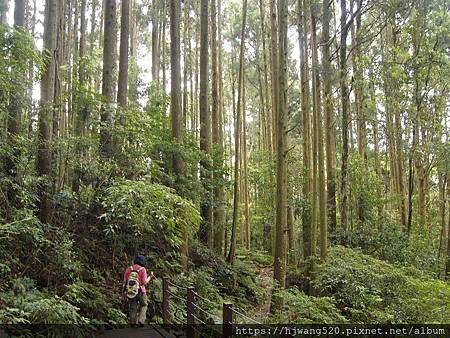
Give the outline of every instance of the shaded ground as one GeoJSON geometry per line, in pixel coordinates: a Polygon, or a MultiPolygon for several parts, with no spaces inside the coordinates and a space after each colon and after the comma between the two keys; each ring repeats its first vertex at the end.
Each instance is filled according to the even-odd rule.
{"type": "Polygon", "coordinates": [[[124,337],[139,338],[175,338],[176,336],[167,332],[158,326],[150,325],[140,328],[129,328],[109,330],[97,337],[102,338],[120,338],[124,337]]]}
{"type": "Polygon", "coordinates": [[[265,322],[270,312],[270,307],[272,294],[273,276],[273,266],[262,266],[254,262],[255,269],[259,270],[259,274],[256,279],[257,282],[265,291],[259,305],[255,309],[251,317],[262,323],[265,322]]]}

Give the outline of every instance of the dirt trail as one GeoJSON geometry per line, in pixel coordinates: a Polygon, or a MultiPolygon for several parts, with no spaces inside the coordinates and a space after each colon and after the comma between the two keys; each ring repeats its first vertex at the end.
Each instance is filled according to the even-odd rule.
{"type": "Polygon", "coordinates": [[[265,294],[263,296],[263,301],[257,306],[252,314],[252,318],[257,318],[257,320],[261,322],[265,322],[269,314],[272,294],[273,276],[273,266],[261,266],[256,264],[252,264],[256,267],[255,268],[259,270],[259,274],[256,278],[257,283],[265,290],[265,294]]]}

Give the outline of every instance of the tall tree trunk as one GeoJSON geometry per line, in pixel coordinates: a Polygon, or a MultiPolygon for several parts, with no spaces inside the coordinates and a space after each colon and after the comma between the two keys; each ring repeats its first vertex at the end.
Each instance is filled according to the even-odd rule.
{"type": "Polygon", "coordinates": [[[79,22],[80,14],[79,7],[80,7],[78,2],[74,0],[73,4],[74,8],[74,12],[72,36],[73,42],[72,57],[73,59],[71,71],[72,71],[71,88],[71,104],[69,108],[69,119],[71,125],[74,129],[76,124],[77,110],[77,105],[79,102],[77,98],[79,84],[76,80],[79,73],[78,68],[79,70],[79,22]]]}
{"type": "Polygon", "coordinates": [[[186,0],[184,3],[184,7],[183,9],[184,13],[183,36],[183,47],[184,45],[183,54],[183,87],[182,106],[183,120],[184,128],[187,128],[187,119],[189,102],[188,85],[188,67],[189,69],[188,60],[188,53],[190,52],[190,48],[188,48],[188,41],[190,38],[189,34],[190,30],[190,19],[189,15],[190,7],[190,0],[186,0]]]}
{"type": "MultiPolygon", "coordinates": [[[[123,108],[127,106],[128,94],[128,67],[129,53],[130,21],[130,7],[129,0],[121,0],[121,19],[120,42],[119,71],[118,82],[117,102],[119,106],[123,108]]],[[[122,114],[119,120],[120,125],[124,123],[122,114]]]]}
{"type": "Polygon", "coordinates": [[[219,255],[223,256],[223,248],[225,223],[224,194],[224,187],[220,182],[223,178],[221,171],[223,164],[223,138],[221,112],[221,102],[220,97],[221,93],[220,88],[219,60],[218,51],[218,37],[221,33],[220,28],[218,31],[218,23],[220,19],[220,6],[216,6],[216,0],[212,0],[211,5],[211,40],[212,44],[211,48],[212,72],[212,141],[217,153],[216,159],[214,177],[215,181],[218,182],[214,189],[214,212],[213,216],[215,227],[215,235],[214,248],[219,255]]]}
{"type": "Polygon", "coordinates": [[[278,34],[278,63],[277,76],[273,78],[278,80],[276,84],[277,88],[278,97],[272,98],[278,101],[277,108],[277,137],[277,166],[276,189],[276,234],[274,264],[274,280],[276,280],[281,288],[285,288],[286,266],[285,255],[286,245],[287,211],[287,195],[286,172],[286,159],[287,145],[286,141],[287,113],[287,52],[288,48],[287,31],[288,22],[287,4],[287,0],[278,0],[278,21],[279,25],[278,34]]]}
{"type": "Polygon", "coordinates": [[[159,81],[159,66],[160,62],[159,57],[160,52],[159,37],[159,26],[161,6],[161,2],[166,0],[153,0],[153,6],[152,11],[153,9],[152,22],[152,68],[151,67],[152,75],[152,81],[158,83],[159,81]]]}
{"type": "MultiPolygon", "coordinates": [[[[315,19],[313,6],[309,0],[310,17],[311,39],[312,63],[311,71],[312,83],[312,105],[313,109],[312,124],[312,180],[311,209],[311,214],[310,237],[311,240],[309,268],[310,279],[313,280],[316,268],[317,240],[317,235],[319,208],[318,202],[319,186],[318,174],[319,170],[318,159],[319,137],[318,130],[318,123],[317,125],[319,111],[318,104],[318,80],[316,76],[317,58],[315,49],[316,47],[315,37],[316,35],[314,31],[316,28],[315,19]]],[[[310,292],[312,293],[314,289],[310,288],[310,292]]]]}
{"type": "Polygon", "coordinates": [[[138,30],[137,13],[136,0],[131,0],[130,3],[130,48],[129,53],[131,62],[131,66],[132,72],[129,71],[128,90],[129,100],[133,104],[137,104],[138,98],[138,84],[139,78],[137,62],[138,57],[137,53],[138,37],[138,30]]]}
{"type": "Polygon", "coordinates": [[[265,18],[264,5],[264,0],[259,0],[259,4],[261,27],[262,53],[263,57],[264,88],[264,96],[261,98],[265,98],[265,105],[263,106],[264,110],[263,113],[265,117],[265,122],[264,137],[266,140],[265,148],[273,155],[272,130],[273,124],[269,101],[270,99],[269,91],[268,72],[267,56],[266,39],[265,18]]]}
{"type": "MultiPolygon", "coordinates": [[[[361,20],[361,14],[359,10],[352,25],[352,45],[353,51],[352,56],[354,97],[355,99],[355,111],[356,125],[357,143],[358,153],[360,158],[364,165],[366,165],[366,149],[367,145],[366,136],[366,119],[363,107],[364,103],[364,80],[361,62],[361,40],[360,36],[361,20]]],[[[358,212],[358,219],[361,224],[365,222],[366,215],[365,214],[365,208],[361,196],[357,196],[356,204],[358,212]]]]}
{"type": "Polygon", "coordinates": [[[328,222],[329,231],[331,236],[334,236],[336,229],[337,222],[336,219],[336,188],[334,168],[335,131],[335,118],[333,110],[332,85],[332,75],[330,55],[330,46],[331,44],[329,27],[331,18],[331,12],[330,7],[332,3],[328,0],[323,0],[323,7],[322,50],[323,88],[324,106],[325,112],[326,146],[326,166],[327,188],[327,200],[328,222]]]}
{"type": "Polygon", "coordinates": [[[239,196],[240,192],[239,190],[240,174],[239,176],[240,168],[240,151],[241,117],[242,93],[243,87],[244,65],[245,32],[247,16],[247,0],[243,0],[243,11],[241,32],[239,66],[238,83],[238,95],[236,109],[235,136],[235,150],[234,181],[233,210],[232,228],[230,250],[227,259],[227,261],[233,264],[235,259],[236,254],[237,230],[239,214],[239,206],[240,200],[239,196]]]}
{"type": "Polygon", "coordinates": [[[199,51],[200,31],[198,27],[200,25],[195,25],[196,27],[195,42],[196,40],[195,57],[195,68],[194,75],[195,73],[194,98],[195,96],[193,114],[194,129],[194,133],[196,142],[200,141],[199,140],[199,125],[198,121],[199,117],[199,101],[200,103],[199,96],[199,69],[200,65],[199,51]]]}
{"type": "MultiPolygon", "coordinates": [[[[206,157],[211,154],[211,117],[208,100],[209,92],[209,70],[208,65],[209,61],[208,44],[208,35],[209,31],[208,16],[209,15],[208,0],[201,0],[201,22],[200,45],[200,133],[200,148],[206,157]]],[[[212,227],[213,215],[212,202],[207,191],[205,199],[202,203],[201,209],[201,213],[203,220],[202,227],[200,231],[200,240],[211,249],[213,244],[212,239],[212,227]]],[[[210,164],[208,159],[201,160],[201,178],[204,184],[205,190],[209,190],[208,183],[210,176],[210,164]]]]}
{"type": "Polygon", "coordinates": [[[167,13],[166,4],[166,0],[163,0],[162,13],[162,20],[161,24],[162,26],[160,38],[161,52],[160,69],[161,67],[162,73],[162,88],[165,93],[166,89],[166,45],[167,47],[166,40],[166,19],[167,13]]]}
{"type": "MultiPolygon", "coordinates": [[[[382,173],[380,156],[379,135],[379,130],[378,111],[375,105],[373,109],[371,117],[372,123],[373,138],[373,142],[374,162],[375,172],[379,180],[383,182],[383,177],[382,173]]],[[[376,102],[375,83],[374,75],[372,70],[370,70],[369,77],[370,84],[370,88],[369,92],[371,102],[376,102]]],[[[380,203],[378,206],[378,218],[381,218],[383,211],[383,207],[380,203]]],[[[384,193],[382,188],[377,188],[377,191],[380,196],[384,193]]],[[[382,229],[382,222],[379,221],[378,228],[381,232],[382,229]]]]}
{"type": "MultiPolygon", "coordinates": [[[[327,253],[327,222],[326,199],[325,174],[324,171],[325,166],[324,159],[323,129],[322,124],[321,104],[319,74],[319,65],[317,51],[318,50],[316,32],[316,25],[317,9],[315,5],[311,3],[311,33],[312,65],[313,87],[313,101],[314,123],[314,131],[317,144],[317,169],[318,175],[317,179],[318,211],[318,222],[320,230],[321,258],[325,260],[327,253]]],[[[316,231],[313,232],[311,237],[313,242],[316,242],[314,241],[316,231]]],[[[312,255],[316,254],[312,249],[312,255]]],[[[314,223],[312,227],[316,227],[314,223]]]]}
{"type": "MultiPolygon", "coordinates": [[[[24,99],[25,95],[22,86],[26,78],[26,73],[20,75],[19,80],[17,80],[17,91],[13,91],[10,95],[9,103],[10,103],[7,125],[8,137],[14,143],[14,138],[20,133],[22,116],[23,104],[22,100],[24,99]]],[[[26,31],[25,24],[25,0],[15,0],[14,15],[14,27],[17,31],[24,32],[26,31]]],[[[16,165],[10,157],[8,157],[6,165],[6,172],[10,174],[13,177],[17,177],[16,165]]],[[[20,55],[16,54],[20,51],[14,48],[11,56],[15,59],[19,59],[20,55]]],[[[16,153],[13,157],[17,157],[20,153],[16,153]]],[[[16,152],[18,149],[15,149],[16,152]]]]}
{"type": "Polygon", "coordinates": [[[94,50],[95,45],[96,33],[95,35],[97,22],[96,12],[98,5],[98,0],[92,0],[91,3],[91,16],[90,18],[91,24],[89,36],[89,54],[92,55],[94,50]]]}
{"type": "Polygon", "coordinates": [[[306,18],[307,8],[305,0],[298,0],[297,6],[298,10],[298,27],[300,55],[301,101],[302,127],[303,140],[302,145],[304,173],[304,183],[302,189],[303,197],[307,205],[303,208],[302,213],[303,243],[303,258],[306,259],[311,256],[311,211],[310,207],[311,197],[312,166],[311,159],[311,145],[310,122],[310,91],[308,73],[308,51],[306,33],[307,22],[306,18]]]}
{"type": "MultiPolygon", "coordinates": [[[[271,54],[271,85],[272,119],[273,123],[272,134],[272,139],[274,160],[276,160],[276,152],[278,148],[277,138],[277,125],[278,127],[277,118],[278,100],[279,92],[278,94],[279,86],[277,85],[278,79],[278,43],[277,39],[278,35],[277,26],[277,11],[276,0],[269,0],[270,10],[270,40],[271,46],[270,50],[271,54]]],[[[271,231],[271,241],[272,255],[275,255],[276,237],[276,213],[275,211],[271,231]]],[[[273,199],[273,207],[276,211],[276,201],[273,199]]],[[[276,187],[273,195],[276,196],[276,187]]]]}
{"type": "Polygon", "coordinates": [[[38,175],[44,177],[44,184],[39,191],[39,217],[42,223],[48,223],[51,218],[52,208],[50,196],[50,179],[52,163],[52,151],[51,146],[52,134],[54,91],[55,85],[56,63],[57,31],[58,17],[59,13],[57,0],[46,0],[44,24],[44,50],[46,50],[49,56],[41,79],[41,94],[38,127],[38,142],[37,171],[38,175]]]}
{"type": "Polygon", "coordinates": [[[346,0],[340,0],[341,15],[340,22],[341,32],[339,52],[339,75],[341,95],[342,127],[342,152],[341,175],[341,226],[345,235],[348,229],[348,195],[349,191],[348,180],[348,168],[349,146],[349,134],[348,130],[349,126],[348,105],[349,97],[347,83],[347,45],[348,25],[346,19],[347,15],[346,0]]]}
{"type": "Polygon", "coordinates": [[[112,157],[113,152],[112,131],[112,126],[114,106],[114,99],[115,93],[114,78],[116,67],[116,28],[116,0],[106,0],[105,9],[104,36],[103,61],[102,90],[103,100],[101,116],[101,120],[102,124],[100,138],[100,154],[104,157],[108,158],[112,157]]]}
{"type": "MultiPolygon", "coordinates": [[[[184,125],[183,123],[181,101],[181,88],[180,45],[180,26],[181,6],[179,0],[170,0],[170,26],[171,48],[171,110],[172,136],[179,145],[183,144],[184,125]]],[[[184,162],[180,153],[174,155],[173,166],[177,179],[177,183],[180,184],[179,179],[184,176],[185,170],[184,162]]],[[[184,270],[187,270],[188,238],[187,230],[184,230],[182,235],[183,239],[183,243],[180,247],[181,263],[184,270]]]]}
{"type": "MultiPolygon", "coordinates": [[[[26,88],[24,85],[27,75],[26,69],[23,73],[18,76],[15,90],[10,93],[8,114],[7,119],[7,139],[8,145],[12,153],[4,159],[5,172],[15,183],[19,183],[18,161],[19,161],[22,153],[21,148],[17,143],[16,139],[19,135],[21,130],[22,112],[25,104],[26,92],[26,88]]],[[[14,15],[14,28],[20,32],[25,32],[25,0],[15,0],[14,15]]],[[[8,202],[11,205],[17,206],[16,194],[13,187],[9,187],[7,193],[8,202]]],[[[12,52],[12,57],[18,61],[20,58],[19,51],[15,47],[12,52]]],[[[12,64],[12,69],[14,69],[16,65],[12,64]]]]}
{"type": "Polygon", "coordinates": [[[245,246],[248,251],[251,245],[251,239],[249,215],[249,201],[248,178],[248,162],[247,139],[246,106],[245,91],[246,93],[245,76],[243,82],[243,87],[242,122],[242,134],[241,132],[242,140],[242,181],[241,179],[243,190],[242,188],[242,192],[244,207],[244,221],[243,226],[244,230],[245,246]]]}
{"type": "MultiPolygon", "coordinates": [[[[224,167],[225,145],[225,121],[224,114],[225,114],[224,103],[223,68],[223,59],[222,48],[219,48],[218,57],[219,96],[219,126],[218,130],[219,148],[219,153],[220,165],[224,167]]],[[[217,238],[215,247],[217,247],[216,251],[221,253],[222,257],[226,253],[226,249],[224,250],[226,218],[225,207],[226,198],[224,185],[219,185],[217,194],[218,204],[215,209],[214,219],[217,226],[217,238]]],[[[222,21],[221,0],[218,0],[217,10],[218,32],[218,45],[222,47],[222,21]]],[[[223,179],[223,175],[220,175],[219,179],[223,179]]]]}
{"type": "MultiPolygon", "coordinates": [[[[29,67],[28,74],[29,85],[27,95],[29,107],[29,113],[30,117],[29,130],[30,132],[30,128],[32,125],[32,121],[33,119],[31,117],[33,113],[31,106],[32,101],[33,87],[34,83],[33,78],[34,71],[33,66],[34,65],[33,61],[30,61],[29,67]]],[[[33,0],[32,5],[32,12],[31,17],[30,28],[29,30],[31,35],[33,39],[35,38],[36,28],[36,21],[37,11],[36,0],[33,0]]]]}
{"type": "MultiPolygon", "coordinates": [[[[87,31],[86,8],[87,2],[86,0],[82,0],[81,4],[80,27],[79,52],[79,56],[81,61],[78,70],[79,84],[81,89],[85,83],[86,77],[85,60],[83,60],[85,56],[86,52],[87,42],[87,31]]],[[[75,130],[75,136],[79,137],[84,136],[85,129],[88,116],[88,110],[87,106],[81,106],[79,110],[76,113],[75,130]]],[[[80,169],[77,165],[73,174],[72,188],[74,192],[79,192],[80,178],[81,174],[80,169]]],[[[82,156],[82,151],[77,143],[75,151],[78,157],[82,156]]]]}

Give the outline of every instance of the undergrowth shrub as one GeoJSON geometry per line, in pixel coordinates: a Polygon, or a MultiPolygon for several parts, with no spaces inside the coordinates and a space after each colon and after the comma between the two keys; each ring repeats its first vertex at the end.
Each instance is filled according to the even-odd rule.
{"type": "Polygon", "coordinates": [[[106,322],[110,324],[127,324],[126,315],[119,310],[120,306],[120,303],[116,301],[105,293],[105,291],[91,284],[81,281],[76,281],[76,282],[68,286],[62,298],[68,302],[75,305],[80,308],[80,314],[87,318],[92,318],[92,323],[101,323],[106,322]]]}
{"type": "Polygon", "coordinates": [[[70,326],[60,325],[44,325],[31,328],[23,327],[15,327],[14,330],[18,330],[22,336],[31,336],[35,337],[44,336],[83,336],[93,329],[88,325],[90,320],[80,314],[78,307],[67,301],[57,295],[51,294],[44,290],[41,291],[36,288],[34,281],[28,278],[21,278],[12,280],[10,289],[0,294],[3,303],[0,309],[0,324],[71,324],[70,326]]]}
{"type": "Polygon", "coordinates": [[[441,228],[440,226],[422,227],[414,227],[409,235],[401,224],[381,219],[377,221],[368,221],[351,229],[345,234],[342,232],[337,231],[337,238],[338,242],[342,242],[345,235],[345,240],[349,247],[361,249],[365,253],[386,261],[414,267],[427,271],[437,277],[439,265],[437,259],[437,254],[441,228]]]}
{"type": "Polygon", "coordinates": [[[336,301],[337,306],[350,321],[356,323],[444,323],[450,321],[450,286],[443,281],[431,279],[422,273],[411,268],[398,267],[355,250],[339,246],[331,247],[326,262],[319,266],[314,284],[317,289],[322,290],[323,295],[332,296],[336,301]]]}
{"type": "Polygon", "coordinates": [[[283,308],[275,314],[271,314],[269,318],[269,323],[314,324],[312,323],[327,324],[347,323],[347,319],[342,314],[335,304],[335,300],[331,297],[315,297],[306,295],[301,291],[295,288],[291,288],[284,290],[278,290],[280,296],[283,301],[283,308]]]}
{"type": "Polygon", "coordinates": [[[177,195],[173,189],[146,181],[121,180],[106,189],[102,195],[101,202],[105,212],[100,217],[104,222],[102,226],[102,231],[106,241],[113,244],[113,251],[126,254],[130,258],[139,253],[144,253],[149,257],[148,261],[152,262],[152,268],[159,268],[169,271],[179,271],[179,248],[183,241],[183,232],[196,232],[200,222],[200,215],[193,203],[177,195]]]}

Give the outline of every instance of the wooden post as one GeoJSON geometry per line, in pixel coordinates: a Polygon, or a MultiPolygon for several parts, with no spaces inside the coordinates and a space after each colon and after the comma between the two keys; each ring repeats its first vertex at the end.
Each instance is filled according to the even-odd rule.
{"type": "Polygon", "coordinates": [[[163,277],[163,324],[170,324],[169,301],[169,281],[168,277],[163,277]]]}
{"type": "Polygon", "coordinates": [[[188,287],[187,290],[187,324],[195,324],[195,320],[194,316],[195,308],[194,303],[195,299],[194,288],[192,287],[188,287]]]}
{"type": "Polygon", "coordinates": [[[187,290],[187,325],[188,323],[187,330],[187,337],[195,337],[194,325],[195,325],[195,291],[193,287],[188,287],[187,290]]]}
{"type": "Polygon", "coordinates": [[[232,326],[233,322],[232,305],[231,303],[224,303],[223,306],[223,338],[231,338],[232,336],[232,326]]]}

